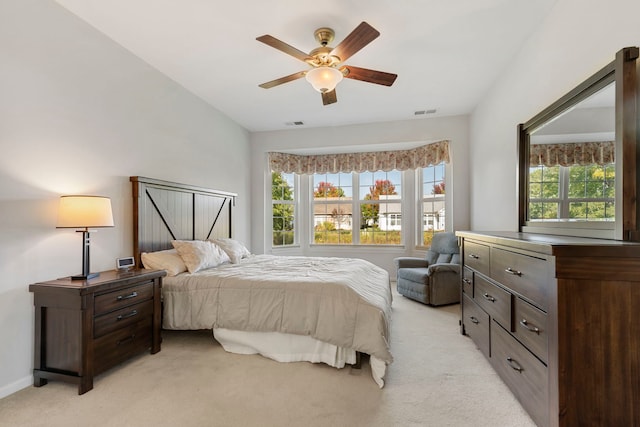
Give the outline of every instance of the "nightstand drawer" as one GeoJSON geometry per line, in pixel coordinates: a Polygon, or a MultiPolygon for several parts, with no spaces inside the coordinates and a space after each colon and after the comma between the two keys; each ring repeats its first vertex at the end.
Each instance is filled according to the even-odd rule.
{"type": "Polygon", "coordinates": [[[94,336],[99,337],[113,331],[134,323],[141,321],[141,319],[151,318],[153,314],[153,300],[149,300],[94,318],[94,336]]]}
{"type": "Polygon", "coordinates": [[[94,340],[94,352],[95,358],[94,375],[100,373],[113,366],[128,359],[132,356],[142,352],[150,348],[152,343],[152,319],[149,316],[141,321],[120,329],[94,340]]]}
{"type": "Polygon", "coordinates": [[[479,272],[488,276],[490,275],[490,248],[484,245],[467,241],[465,239],[463,248],[464,256],[464,264],[469,267],[479,272]]]}
{"type": "Polygon", "coordinates": [[[150,281],[139,285],[100,295],[95,297],[95,307],[94,311],[96,316],[115,310],[153,298],[153,282],[150,281]]]}
{"type": "Polygon", "coordinates": [[[480,275],[476,274],[474,280],[474,301],[482,308],[493,318],[503,325],[507,329],[511,330],[511,300],[512,296],[509,292],[485,279],[480,275]]]}

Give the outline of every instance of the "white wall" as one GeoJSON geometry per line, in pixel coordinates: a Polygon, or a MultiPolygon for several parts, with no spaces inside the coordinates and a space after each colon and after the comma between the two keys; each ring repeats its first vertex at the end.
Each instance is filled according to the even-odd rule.
{"type": "MultiPolygon", "coordinates": [[[[271,249],[269,236],[265,237],[265,232],[271,219],[270,202],[265,195],[271,195],[264,190],[270,188],[270,173],[268,173],[267,153],[271,151],[314,150],[348,152],[403,149],[410,143],[422,142],[426,143],[444,139],[451,140],[452,176],[447,178],[447,189],[452,188],[453,230],[469,229],[469,197],[468,116],[449,117],[411,120],[324,128],[317,128],[253,133],[251,137],[252,153],[252,242],[253,250],[258,253],[269,253],[271,249]]],[[[310,256],[350,256],[366,259],[386,269],[394,276],[393,257],[416,254],[415,245],[409,241],[405,248],[386,247],[384,251],[379,248],[330,246],[329,247],[302,245],[298,253],[310,256]]],[[[405,179],[404,184],[405,197],[413,197],[414,183],[409,179],[405,179]]],[[[411,224],[407,224],[403,217],[403,227],[413,229],[411,224]]],[[[405,238],[410,238],[412,233],[408,230],[405,238]]]]}
{"type": "Polygon", "coordinates": [[[577,0],[558,0],[539,30],[530,38],[471,116],[470,132],[471,184],[471,227],[475,230],[517,230],[518,224],[517,211],[516,173],[517,151],[517,125],[526,121],[614,59],[616,52],[626,46],[640,46],[640,27],[637,20],[640,15],[640,2],[633,0],[589,1],[577,0]]]}
{"type": "Polygon", "coordinates": [[[58,199],[61,194],[97,194],[111,197],[116,227],[92,234],[92,271],[113,269],[116,257],[132,255],[132,201],[128,176],[137,175],[175,181],[239,193],[234,223],[236,237],[249,240],[250,184],[246,164],[250,159],[249,135],[247,131],[51,1],[45,0],[0,0],[0,278],[0,398],[32,383],[33,349],[33,299],[28,290],[28,284],[78,273],[81,267],[81,240],[73,230],[55,229],[58,199]]]}

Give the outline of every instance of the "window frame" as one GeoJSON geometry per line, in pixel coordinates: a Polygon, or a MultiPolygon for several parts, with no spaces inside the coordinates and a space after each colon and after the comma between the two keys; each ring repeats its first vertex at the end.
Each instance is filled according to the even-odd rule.
{"type": "MultiPolygon", "coordinates": [[[[558,165],[559,170],[558,175],[558,192],[557,197],[543,198],[545,197],[536,198],[529,196],[529,205],[528,209],[531,213],[531,205],[535,203],[550,203],[557,204],[556,218],[544,218],[529,219],[530,222],[548,224],[546,223],[566,222],[568,221],[587,224],[592,223],[609,223],[615,221],[615,197],[575,197],[570,197],[570,187],[572,183],[570,177],[571,173],[571,169],[577,167],[586,168],[593,165],[580,165],[566,166],[558,165]],[[608,218],[601,219],[592,217],[580,218],[570,218],[570,207],[571,203],[590,203],[588,202],[601,203],[612,203],[614,215],[608,218]]],[[[603,184],[606,180],[606,171],[609,169],[615,169],[615,164],[607,164],[599,167],[604,167],[605,175],[603,179],[603,184]]],[[[529,168],[529,177],[532,170],[542,168],[542,175],[544,178],[544,169],[548,166],[541,165],[529,168]]],[[[580,183],[589,183],[586,179],[580,183]]],[[[544,186],[544,180],[540,182],[544,186]]]]}
{"type": "MultiPolygon", "coordinates": [[[[272,249],[279,249],[300,246],[299,202],[300,176],[295,173],[275,172],[271,171],[269,172],[270,182],[269,188],[271,196],[270,211],[271,209],[270,234],[270,245],[272,249]],[[275,231],[273,227],[274,215],[274,206],[279,204],[293,206],[293,211],[292,228],[293,238],[292,243],[278,245],[274,244],[275,231]],[[292,200],[273,199],[273,173],[278,173],[281,175],[291,175],[293,178],[291,186],[293,196],[292,200]]],[[[282,230],[283,232],[290,230],[282,230]]]]}
{"type": "MultiPolygon", "coordinates": [[[[451,201],[447,188],[451,189],[451,185],[449,177],[451,177],[450,164],[443,162],[436,165],[432,165],[422,168],[416,170],[416,247],[423,248],[430,246],[430,242],[425,242],[424,235],[427,230],[424,229],[425,225],[425,219],[430,218],[425,216],[424,207],[424,203],[431,203],[442,202],[445,211],[444,220],[444,229],[439,229],[433,228],[432,236],[437,232],[444,232],[450,230],[452,221],[451,214],[452,209],[450,209],[451,201]],[[429,182],[433,185],[440,182],[445,184],[445,192],[428,200],[425,196],[425,192],[424,188],[425,180],[424,173],[427,168],[443,167],[443,173],[442,180],[438,181],[434,180],[429,182]]],[[[435,220],[435,216],[431,217],[435,220]]]]}
{"type": "MultiPolygon", "coordinates": [[[[400,243],[391,243],[387,242],[381,244],[361,242],[361,209],[363,205],[370,204],[381,205],[387,203],[387,201],[374,199],[370,200],[361,199],[360,195],[361,175],[368,173],[376,174],[381,172],[386,174],[384,178],[388,178],[388,174],[392,172],[398,173],[399,183],[391,183],[400,188],[399,193],[398,191],[400,210],[399,214],[401,218],[405,216],[406,204],[402,193],[405,179],[403,171],[395,170],[391,171],[378,171],[361,173],[357,172],[343,173],[342,174],[351,176],[351,199],[345,198],[322,201],[314,197],[315,189],[315,179],[316,175],[338,175],[342,173],[331,174],[317,174],[309,175],[309,202],[310,206],[309,219],[310,228],[309,233],[309,241],[310,246],[317,246],[321,247],[334,246],[344,247],[357,246],[361,247],[365,246],[376,247],[403,247],[405,244],[405,238],[401,223],[401,229],[391,231],[397,231],[400,239],[400,243]],[[351,243],[317,243],[315,237],[316,229],[315,206],[320,204],[333,205],[343,205],[349,203],[351,206],[351,243]]],[[[341,186],[335,186],[339,188],[344,188],[341,186]]],[[[386,235],[387,230],[383,231],[386,235]]]]}

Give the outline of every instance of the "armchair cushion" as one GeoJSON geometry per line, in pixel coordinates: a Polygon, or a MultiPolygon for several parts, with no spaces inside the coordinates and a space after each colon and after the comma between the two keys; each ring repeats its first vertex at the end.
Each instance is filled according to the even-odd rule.
{"type": "Polygon", "coordinates": [[[428,274],[431,275],[435,273],[451,272],[454,273],[459,274],[460,270],[460,265],[456,264],[448,263],[436,263],[438,264],[433,264],[428,267],[428,274]]]}
{"type": "Polygon", "coordinates": [[[426,285],[428,282],[430,273],[428,267],[415,267],[413,268],[405,268],[399,269],[397,274],[398,280],[403,279],[419,283],[426,285]]]}

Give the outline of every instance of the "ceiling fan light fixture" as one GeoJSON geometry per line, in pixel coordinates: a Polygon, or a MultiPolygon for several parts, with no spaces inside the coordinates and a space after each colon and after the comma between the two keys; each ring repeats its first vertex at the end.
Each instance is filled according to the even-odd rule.
{"type": "Polygon", "coordinates": [[[306,74],[306,80],[312,85],[314,89],[321,93],[333,91],[337,85],[344,78],[343,73],[334,67],[322,66],[309,70],[306,74]]]}

